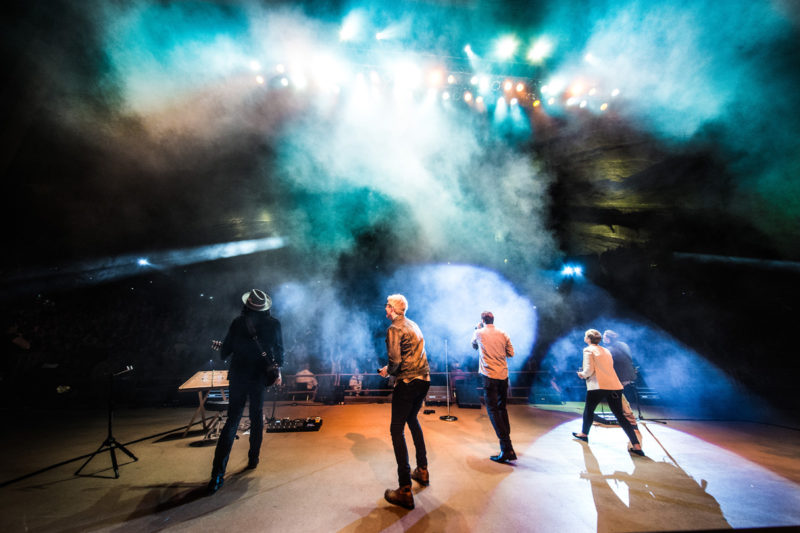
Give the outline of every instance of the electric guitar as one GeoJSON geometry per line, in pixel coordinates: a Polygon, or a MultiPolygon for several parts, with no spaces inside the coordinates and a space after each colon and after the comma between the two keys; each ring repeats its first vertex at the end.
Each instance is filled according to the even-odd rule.
{"type": "MultiPolygon", "coordinates": [[[[267,376],[265,379],[265,385],[268,387],[275,385],[279,386],[282,385],[282,378],[279,367],[272,367],[267,370],[267,376]]],[[[211,349],[215,351],[220,351],[222,344],[222,342],[218,340],[211,340],[211,349]]]]}

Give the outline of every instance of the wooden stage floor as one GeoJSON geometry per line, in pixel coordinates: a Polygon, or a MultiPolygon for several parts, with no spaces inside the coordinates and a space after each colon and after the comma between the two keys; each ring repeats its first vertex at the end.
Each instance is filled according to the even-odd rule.
{"type": "Polygon", "coordinates": [[[396,469],[388,431],[390,404],[327,405],[315,404],[278,406],[277,417],[321,416],[324,423],[318,432],[266,433],[258,469],[247,472],[247,436],[235,442],[224,487],[212,497],[203,493],[210,474],[213,446],[199,446],[203,433],[195,430],[180,438],[193,409],[177,408],[119,410],[115,417],[114,436],[139,458],[136,463],[120,452],[120,479],[114,479],[108,451],[94,458],[78,477],[73,474],[84,461],[76,458],[94,451],[106,437],[105,412],[69,412],[5,413],[6,427],[0,445],[3,459],[0,477],[0,530],[10,532],[158,531],[305,532],[376,532],[380,531],[503,532],[661,531],[800,526],[800,431],[760,423],[701,421],[643,422],[645,459],[627,454],[625,434],[617,427],[593,427],[588,445],[571,439],[571,431],[579,431],[581,403],[554,407],[510,405],[512,436],[519,459],[514,466],[494,463],[487,458],[499,449],[485,410],[451,408],[458,421],[441,421],[448,409],[437,405],[434,414],[420,415],[429,451],[430,487],[414,486],[416,509],[409,511],[385,503],[383,489],[396,487],[396,469]]]}

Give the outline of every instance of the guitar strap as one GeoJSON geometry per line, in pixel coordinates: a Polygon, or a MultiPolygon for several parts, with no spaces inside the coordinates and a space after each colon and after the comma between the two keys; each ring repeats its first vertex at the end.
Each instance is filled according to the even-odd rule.
{"type": "Polygon", "coordinates": [[[254,326],[249,316],[245,316],[245,320],[246,326],[251,337],[255,343],[261,353],[261,356],[265,358],[268,356],[267,352],[263,348],[260,342],[254,326]]]}

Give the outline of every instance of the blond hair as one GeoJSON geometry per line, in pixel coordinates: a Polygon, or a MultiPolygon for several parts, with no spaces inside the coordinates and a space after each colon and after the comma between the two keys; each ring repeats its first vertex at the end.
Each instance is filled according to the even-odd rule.
{"type": "Polygon", "coordinates": [[[401,294],[394,294],[387,297],[387,303],[391,306],[395,313],[400,315],[404,315],[408,308],[408,302],[406,298],[401,294]]]}

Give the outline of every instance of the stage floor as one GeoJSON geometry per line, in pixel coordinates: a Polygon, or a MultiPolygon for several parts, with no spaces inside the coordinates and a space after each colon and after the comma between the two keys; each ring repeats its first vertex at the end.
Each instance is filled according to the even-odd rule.
{"type": "Polygon", "coordinates": [[[203,433],[195,430],[180,438],[194,410],[182,408],[120,410],[115,416],[114,436],[140,459],[135,463],[118,451],[120,478],[114,480],[108,451],[94,458],[78,477],[73,474],[85,460],[70,460],[95,451],[107,436],[105,412],[4,413],[5,429],[0,448],[3,457],[0,494],[0,530],[54,532],[113,531],[357,532],[398,531],[506,532],[657,531],[768,527],[800,525],[800,432],[775,426],[743,422],[643,422],[645,459],[627,454],[625,433],[617,427],[592,427],[589,445],[572,439],[571,432],[580,430],[580,403],[554,407],[510,405],[512,436],[519,459],[514,466],[494,463],[487,458],[498,451],[496,438],[484,410],[451,408],[458,421],[440,421],[448,408],[436,405],[434,414],[420,415],[429,453],[430,487],[414,486],[416,508],[410,512],[384,502],[383,490],[397,486],[395,463],[388,431],[390,404],[278,406],[277,417],[321,416],[324,422],[319,432],[266,433],[258,469],[247,472],[247,436],[234,444],[224,487],[212,497],[203,493],[210,474],[213,446],[198,446],[203,433]]]}

